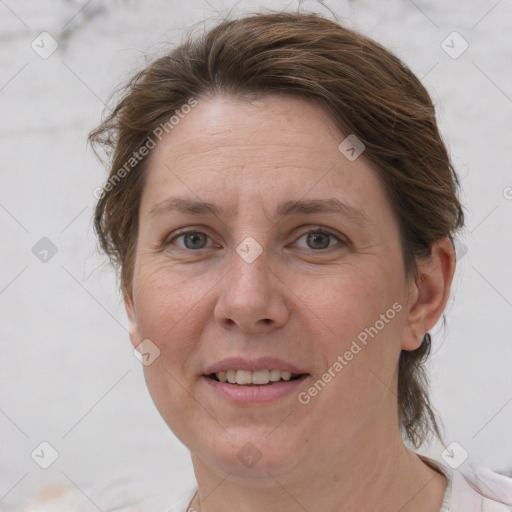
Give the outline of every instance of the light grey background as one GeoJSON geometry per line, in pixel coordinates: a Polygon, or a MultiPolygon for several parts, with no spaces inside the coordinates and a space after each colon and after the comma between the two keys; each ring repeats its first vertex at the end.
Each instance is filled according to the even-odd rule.
{"type": "MultiPolygon", "coordinates": [[[[0,510],[58,510],[58,502],[79,511],[114,510],[121,503],[132,510],[163,510],[195,482],[187,450],[172,435],[157,412],[146,389],[141,366],[132,353],[125,313],[112,270],[96,251],[91,222],[94,189],[104,183],[105,171],[86,147],[86,135],[98,122],[105,102],[114,87],[145,63],[145,55],[164,51],[169,43],[179,42],[184,30],[207,19],[210,26],[231,8],[236,15],[262,7],[295,9],[300,2],[210,0],[166,1],[160,0],[130,1],[0,0],[0,224],[2,247],[0,278],[0,510]],[[41,469],[30,456],[43,440],[50,443],[60,455],[50,469],[41,469]],[[31,250],[45,236],[57,247],[57,254],[42,263],[31,250]],[[44,60],[32,47],[49,49],[48,42],[40,43],[44,30],[60,43],[57,51],[44,60]],[[43,493],[57,493],[61,487],[68,491],[65,497],[43,506],[43,493]]],[[[448,442],[457,441],[470,454],[468,460],[502,472],[512,471],[512,338],[512,285],[511,256],[512,174],[509,167],[512,144],[512,4],[511,0],[432,1],[324,0],[347,24],[371,36],[399,55],[423,81],[436,102],[440,125],[463,183],[463,200],[467,210],[467,228],[460,238],[467,251],[460,262],[447,315],[447,329],[435,329],[431,372],[433,400],[443,419],[448,442]],[[463,42],[454,30],[470,45],[457,59],[447,54],[441,45],[461,49],[463,42]]],[[[303,9],[329,13],[318,1],[302,1],[303,9]]],[[[427,453],[439,459],[443,446],[432,446],[427,453]]]]}

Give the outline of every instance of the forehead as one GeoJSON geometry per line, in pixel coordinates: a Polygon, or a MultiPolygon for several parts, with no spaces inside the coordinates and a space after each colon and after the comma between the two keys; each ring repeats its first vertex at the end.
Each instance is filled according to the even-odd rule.
{"type": "Polygon", "coordinates": [[[268,164],[267,159],[272,157],[272,163],[276,166],[284,164],[295,165],[301,162],[304,156],[320,159],[319,164],[332,160],[342,135],[336,128],[332,120],[320,106],[296,97],[269,95],[250,102],[225,96],[199,100],[197,106],[181,119],[164,138],[152,154],[151,159],[163,158],[165,152],[172,153],[173,158],[181,163],[193,165],[197,161],[202,162],[205,156],[215,161],[217,156],[238,155],[243,162],[247,155],[254,156],[257,151],[258,157],[263,158],[262,164],[268,164]]]}
{"type": "Polygon", "coordinates": [[[337,148],[345,138],[326,111],[320,106],[300,98],[274,95],[250,102],[224,97],[198,100],[198,104],[174,126],[150,154],[141,210],[141,215],[148,215],[152,208],[171,195],[224,204],[226,209],[236,207],[245,202],[282,204],[283,199],[314,198],[335,198],[368,213],[363,203],[373,202],[374,207],[386,200],[376,173],[363,156],[351,162],[337,148]],[[236,205],[228,203],[236,197],[236,205]]]}

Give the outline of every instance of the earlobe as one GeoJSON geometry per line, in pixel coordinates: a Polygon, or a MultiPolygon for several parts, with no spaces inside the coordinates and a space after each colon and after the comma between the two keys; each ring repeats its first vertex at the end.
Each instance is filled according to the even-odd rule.
{"type": "Polygon", "coordinates": [[[132,297],[125,292],[124,295],[124,302],[129,322],[129,335],[132,345],[136,348],[140,344],[141,340],[139,332],[137,319],[134,306],[132,297]]]}
{"type": "Polygon", "coordinates": [[[424,335],[433,328],[443,313],[448,299],[455,269],[455,254],[452,242],[446,237],[435,242],[432,247],[432,256],[426,260],[418,262],[419,278],[412,286],[408,311],[402,343],[402,350],[415,350],[421,345],[424,335]]]}

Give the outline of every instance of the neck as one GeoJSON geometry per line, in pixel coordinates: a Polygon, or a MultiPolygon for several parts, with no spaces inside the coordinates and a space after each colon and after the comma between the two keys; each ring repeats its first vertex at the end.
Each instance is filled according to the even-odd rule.
{"type": "Polygon", "coordinates": [[[439,512],[447,482],[445,477],[426,464],[414,453],[405,446],[398,432],[390,438],[389,432],[384,425],[372,428],[374,436],[368,436],[369,432],[363,433],[351,443],[335,451],[332,445],[325,454],[316,452],[308,461],[303,461],[292,471],[278,476],[267,472],[268,478],[259,478],[257,484],[249,479],[245,480],[214,471],[202,462],[198,456],[191,455],[198,484],[198,493],[193,501],[191,510],[202,512],[224,512],[230,508],[252,512],[264,510],[268,512],[302,512],[306,510],[323,510],[327,512],[349,512],[363,510],[378,510],[384,512],[439,512]]]}

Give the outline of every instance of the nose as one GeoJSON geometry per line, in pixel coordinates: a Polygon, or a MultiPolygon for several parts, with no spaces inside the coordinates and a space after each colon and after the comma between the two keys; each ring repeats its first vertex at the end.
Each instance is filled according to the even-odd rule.
{"type": "Polygon", "coordinates": [[[214,316],[217,322],[224,328],[232,329],[235,325],[246,334],[262,334],[283,326],[288,320],[290,308],[290,293],[279,273],[276,264],[271,267],[269,257],[265,249],[254,261],[250,262],[243,259],[237,252],[233,253],[228,272],[220,284],[221,290],[214,311],[214,316]]]}

